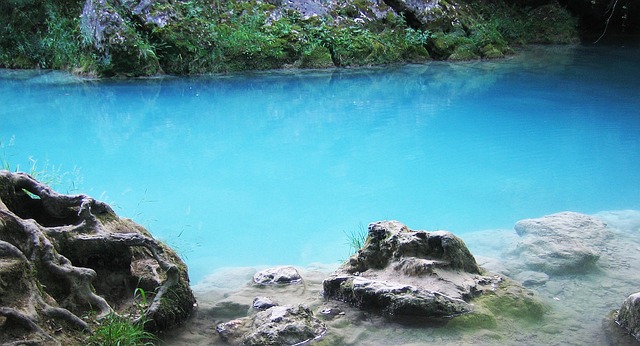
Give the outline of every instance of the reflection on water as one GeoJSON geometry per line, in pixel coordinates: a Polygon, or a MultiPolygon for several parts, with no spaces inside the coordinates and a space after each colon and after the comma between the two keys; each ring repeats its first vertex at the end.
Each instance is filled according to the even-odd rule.
{"type": "Polygon", "coordinates": [[[398,219],[414,228],[443,228],[461,234],[479,230],[511,227],[517,220],[567,210],[589,213],[615,209],[640,209],[640,176],[635,173],[640,165],[639,81],[636,49],[536,48],[507,60],[455,63],[434,62],[430,64],[354,70],[291,71],[183,78],[164,78],[129,81],[82,81],[54,72],[0,71],[0,107],[2,152],[7,160],[26,168],[29,157],[70,169],[80,166],[84,182],[81,191],[111,203],[121,215],[131,217],[177,248],[189,265],[194,283],[216,268],[268,264],[336,263],[348,255],[345,232],[379,219],[398,219]]]}

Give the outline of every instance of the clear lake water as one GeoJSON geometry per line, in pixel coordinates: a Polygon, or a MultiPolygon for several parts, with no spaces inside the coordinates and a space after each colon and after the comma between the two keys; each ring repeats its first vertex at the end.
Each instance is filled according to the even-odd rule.
{"type": "Polygon", "coordinates": [[[591,47],[538,47],[504,60],[451,63],[445,62],[375,68],[261,72],[181,78],[170,77],[133,80],[81,80],[60,72],[0,70],[0,157],[13,169],[58,172],[57,188],[60,192],[85,193],[110,203],[121,216],[130,217],[176,248],[189,266],[194,284],[216,269],[235,266],[326,263],[338,263],[349,255],[348,235],[377,220],[396,219],[415,229],[446,229],[460,235],[487,229],[510,229],[517,220],[568,210],[591,214],[605,210],[640,209],[640,66],[637,62],[639,48],[591,47]]]}
{"type": "MultiPolygon", "coordinates": [[[[119,215],[132,218],[175,248],[188,265],[202,311],[183,331],[168,335],[168,345],[209,345],[219,343],[211,326],[225,318],[214,314],[216,301],[234,298],[249,300],[254,292],[245,285],[256,268],[286,264],[308,268],[310,292],[319,292],[320,279],[350,254],[348,235],[363,230],[369,222],[395,218],[414,229],[446,229],[462,237],[481,263],[490,265],[516,237],[512,227],[517,221],[567,210],[600,216],[616,229],[615,238],[601,260],[603,271],[577,278],[571,275],[555,277],[533,291],[552,308],[543,323],[529,327],[505,322],[494,330],[466,331],[400,326],[372,318],[333,323],[331,340],[346,345],[494,344],[499,345],[580,345],[605,343],[601,321],[608,311],[617,308],[627,295],[639,290],[640,238],[640,72],[638,47],[570,47],[532,47],[503,60],[306,71],[292,70],[178,78],[172,77],[129,80],[83,80],[61,72],[0,70],[0,156],[3,166],[33,173],[63,193],[84,193],[111,204],[119,215]]],[[[305,300],[294,290],[281,299],[305,300]]]]}

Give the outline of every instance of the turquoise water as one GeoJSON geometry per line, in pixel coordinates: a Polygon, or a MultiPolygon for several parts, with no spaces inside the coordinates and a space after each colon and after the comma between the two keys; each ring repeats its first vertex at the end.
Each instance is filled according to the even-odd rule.
{"type": "Polygon", "coordinates": [[[256,265],[335,263],[350,254],[346,234],[381,219],[398,219],[414,229],[446,229],[459,234],[486,229],[511,228],[517,220],[567,210],[593,214],[601,210],[640,209],[640,68],[637,48],[534,48],[508,60],[460,63],[442,63],[353,70],[291,71],[201,77],[136,80],[79,81],[62,73],[0,71],[0,156],[14,167],[27,171],[34,161],[37,169],[77,173],[56,186],[61,192],[85,193],[112,204],[119,215],[130,217],[176,248],[188,262],[193,283],[220,267],[256,265]]]}

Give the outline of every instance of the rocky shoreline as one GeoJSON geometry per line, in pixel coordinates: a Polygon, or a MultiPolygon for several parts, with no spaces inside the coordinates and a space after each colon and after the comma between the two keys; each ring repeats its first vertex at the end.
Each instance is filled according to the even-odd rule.
{"type": "Polygon", "coordinates": [[[636,345],[640,340],[640,295],[638,291],[640,255],[640,210],[611,211],[590,215],[573,212],[562,212],[517,222],[513,230],[493,230],[464,234],[462,238],[448,231],[413,230],[396,220],[370,223],[365,244],[340,266],[239,268],[217,271],[191,288],[186,266],[173,251],[130,220],[119,218],[108,205],[84,195],[61,195],[24,173],[0,172],[0,342],[11,345],[26,342],[36,345],[78,344],[89,341],[109,317],[117,316],[159,334],[162,345],[407,345],[429,343],[444,345],[476,344],[489,345],[556,345],[567,344],[636,345]]]}
{"type": "MultiPolygon", "coordinates": [[[[252,303],[260,296],[282,306],[305,306],[325,328],[313,345],[382,345],[390,343],[404,345],[433,342],[443,345],[475,344],[490,345],[591,344],[634,345],[639,342],[630,335],[638,327],[620,322],[618,311],[627,298],[623,311],[636,311],[635,298],[629,296],[638,290],[639,274],[634,270],[640,262],[640,233],[640,211],[599,212],[595,216],[566,212],[520,222],[515,230],[493,230],[464,234],[464,241],[471,245],[479,266],[494,279],[498,278],[514,284],[507,287],[502,283],[507,298],[495,299],[494,293],[471,300],[474,312],[441,319],[391,313],[387,310],[364,304],[365,300],[340,296],[337,300],[331,292],[335,279],[344,284],[344,276],[358,259],[358,254],[340,267],[319,265],[307,268],[296,268],[303,282],[286,285],[257,285],[253,280],[265,268],[245,268],[227,269],[209,277],[193,287],[200,305],[195,317],[186,326],[163,335],[165,345],[191,344],[196,345],[221,345],[238,343],[241,338],[224,338],[216,328],[251,318],[259,313],[252,303]],[[566,253],[565,244],[546,234],[539,234],[536,241],[531,234],[553,232],[553,228],[559,233],[569,231],[576,242],[588,242],[590,261],[584,262],[585,244],[576,247],[571,256],[556,256],[554,252],[566,253]],[[529,253],[539,251],[530,245],[549,238],[545,251],[549,258],[563,262],[566,270],[559,270],[555,265],[541,268],[529,253]]],[[[377,225],[390,223],[372,223],[374,230],[377,225]]],[[[398,263],[400,257],[390,256],[398,263]]],[[[367,299],[376,296],[372,292],[367,299]]]]}

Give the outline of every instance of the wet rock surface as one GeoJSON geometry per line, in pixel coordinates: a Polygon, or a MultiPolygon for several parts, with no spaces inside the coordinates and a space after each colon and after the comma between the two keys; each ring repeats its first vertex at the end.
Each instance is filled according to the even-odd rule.
{"type": "MultiPolygon", "coordinates": [[[[616,320],[622,302],[631,294],[637,291],[640,276],[635,269],[640,263],[640,211],[630,210],[601,212],[594,215],[564,212],[518,222],[515,230],[491,230],[479,232],[465,236],[465,240],[481,253],[492,256],[479,261],[483,266],[515,279],[528,287],[546,301],[550,309],[545,318],[542,336],[547,344],[570,342],[585,344],[616,345],[634,345],[638,342],[616,320]],[[572,256],[563,254],[558,259],[550,258],[550,263],[558,263],[549,274],[531,270],[532,255],[524,256],[518,251],[523,239],[532,233],[541,241],[540,246],[548,246],[555,251],[560,248],[548,242],[572,244],[580,243],[579,249],[588,248],[592,254],[597,255],[597,260],[577,272],[575,263],[580,263],[578,256],[571,260],[572,256]],[[558,269],[565,267],[566,271],[558,269]]],[[[540,261],[533,259],[536,268],[540,268],[540,261]]],[[[552,250],[541,250],[548,255],[552,250]]]]}
{"type": "Polygon", "coordinates": [[[268,297],[255,297],[252,303],[252,307],[257,310],[265,310],[278,305],[278,304],[268,297]]]}
{"type": "Polygon", "coordinates": [[[298,285],[254,285],[252,276],[264,268],[242,268],[226,269],[211,275],[194,287],[200,307],[195,318],[181,330],[175,330],[165,334],[165,345],[228,345],[212,327],[222,323],[257,314],[257,310],[250,307],[254,298],[262,296],[287,305],[305,304],[325,325],[328,331],[312,345],[417,345],[432,344],[454,346],[463,344],[486,345],[637,345],[638,341],[616,323],[615,319],[623,301],[637,290],[640,276],[636,269],[640,263],[640,211],[622,210],[590,215],[607,224],[607,241],[596,247],[600,254],[596,270],[578,274],[560,275],[531,271],[520,256],[513,256],[509,250],[522,239],[513,229],[496,229],[463,233],[462,237],[477,261],[484,268],[501,275],[487,275],[494,280],[495,290],[486,291],[472,299],[473,311],[455,317],[436,320],[414,316],[389,316],[370,309],[361,309],[343,301],[322,298],[323,281],[338,271],[338,265],[316,265],[306,268],[296,267],[304,281],[298,285]],[[243,305],[244,315],[228,316],[222,308],[212,309],[219,301],[236,302],[243,305]],[[509,280],[516,277],[524,282],[537,278],[535,283],[525,289],[509,280]],[[609,318],[603,319],[613,310],[609,318]]]}
{"type": "Polygon", "coordinates": [[[449,232],[443,231],[428,232],[424,231],[415,231],[396,221],[381,221],[369,225],[369,235],[364,246],[332,275],[323,282],[325,297],[346,302],[361,309],[378,311],[387,316],[417,316],[429,318],[449,318],[474,311],[474,306],[469,302],[475,297],[484,293],[497,291],[503,279],[498,276],[483,276],[480,268],[462,240],[449,232]]]}

